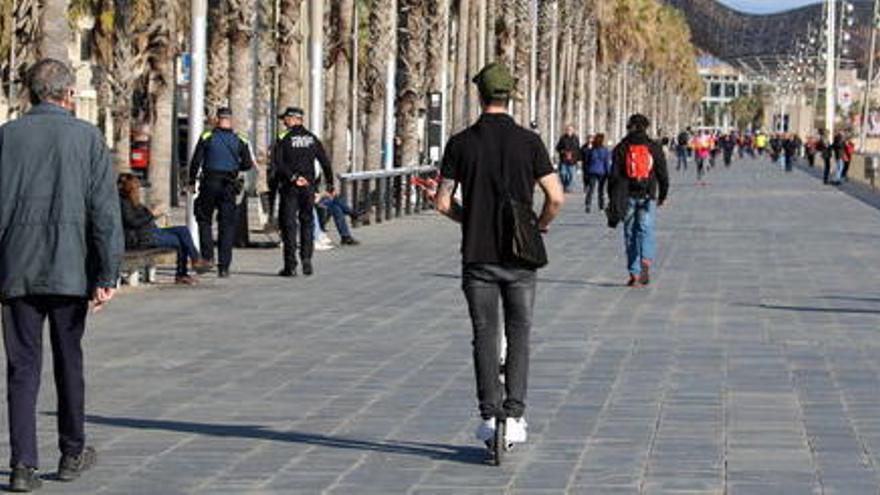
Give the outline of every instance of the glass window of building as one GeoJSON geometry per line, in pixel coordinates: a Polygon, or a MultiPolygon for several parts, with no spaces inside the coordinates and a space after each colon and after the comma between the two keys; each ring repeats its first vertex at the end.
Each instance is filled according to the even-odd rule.
{"type": "Polygon", "coordinates": [[[720,97],[722,89],[721,88],[721,83],[712,83],[710,87],[710,96],[714,98],[720,97]]]}

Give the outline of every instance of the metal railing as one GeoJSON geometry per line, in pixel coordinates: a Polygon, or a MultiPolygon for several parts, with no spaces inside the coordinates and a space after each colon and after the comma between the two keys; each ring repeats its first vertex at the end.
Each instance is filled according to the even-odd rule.
{"type": "Polygon", "coordinates": [[[350,204],[355,211],[362,211],[367,213],[352,222],[353,227],[388,221],[406,215],[417,214],[433,207],[413,183],[414,178],[426,178],[436,176],[438,172],[437,168],[431,165],[390,170],[359,172],[340,175],[340,196],[350,204]]]}

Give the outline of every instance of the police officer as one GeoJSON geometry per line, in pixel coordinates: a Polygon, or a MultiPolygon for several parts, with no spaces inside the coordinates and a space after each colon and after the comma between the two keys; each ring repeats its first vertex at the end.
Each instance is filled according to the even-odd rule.
{"type": "Polygon", "coordinates": [[[328,191],[333,192],[333,172],[323,146],[319,139],[303,126],[304,112],[301,108],[289,107],[280,115],[287,130],[280,135],[274,146],[273,153],[273,175],[278,184],[278,190],[280,197],[279,220],[283,245],[283,257],[284,265],[279,275],[285,277],[296,277],[296,245],[297,229],[299,229],[299,251],[303,272],[307,277],[313,274],[313,268],[311,260],[314,249],[313,232],[313,223],[314,195],[317,190],[315,160],[319,161],[328,191]]]}
{"type": "Polygon", "coordinates": [[[195,215],[198,223],[202,258],[206,260],[214,260],[214,245],[212,233],[212,224],[214,213],[218,211],[218,239],[219,245],[218,276],[222,278],[228,277],[236,231],[236,196],[241,186],[238,181],[239,172],[251,169],[254,165],[253,156],[247,139],[233,131],[232,113],[229,108],[222,107],[217,110],[217,123],[215,128],[202,134],[198,143],[190,165],[190,187],[193,187],[201,172],[201,181],[198,195],[195,201],[195,215]]]}

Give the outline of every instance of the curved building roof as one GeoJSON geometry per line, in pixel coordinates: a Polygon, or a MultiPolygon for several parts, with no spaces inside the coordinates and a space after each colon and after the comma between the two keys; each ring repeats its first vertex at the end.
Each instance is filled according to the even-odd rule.
{"type": "MultiPolygon", "coordinates": [[[[779,59],[795,54],[798,42],[806,37],[809,24],[820,25],[824,17],[823,3],[772,14],[750,14],[737,11],[714,0],[664,0],[683,11],[689,22],[697,46],[731,63],[753,71],[765,72],[773,69],[779,59]]],[[[866,33],[870,33],[870,22],[872,15],[872,0],[854,0],[856,25],[853,30],[854,37],[852,56],[860,66],[864,62],[866,33]]]]}

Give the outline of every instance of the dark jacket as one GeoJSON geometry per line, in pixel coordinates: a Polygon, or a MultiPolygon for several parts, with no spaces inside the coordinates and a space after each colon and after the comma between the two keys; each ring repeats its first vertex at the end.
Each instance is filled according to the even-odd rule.
{"type": "Polygon", "coordinates": [[[611,152],[605,146],[594,149],[584,147],[583,152],[584,175],[607,176],[611,171],[612,167],[611,152]]]}
{"type": "Polygon", "coordinates": [[[0,127],[0,298],[5,299],[31,295],[54,295],[90,297],[95,287],[115,287],[123,248],[123,235],[117,190],[109,152],[101,132],[92,125],[77,119],[67,110],[52,104],[40,104],[21,117],[0,127]]]}
{"type": "Polygon", "coordinates": [[[234,180],[240,171],[250,170],[254,165],[252,152],[249,144],[245,138],[228,129],[217,128],[203,133],[198,142],[189,167],[190,184],[194,184],[201,174],[220,174],[234,180]]]}
{"type": "Polygon", "coordinates": [[[579,157],[580,143],[578,137],[574,135],[566,135],[561,136],[557,144],[556,149],[560,156],[560,160],[569,163],[576,163],[579,157]]]}
{"type": "Polygon", "coordinates": [[[323,176],[328,189],[332,189],[334,182],[333,172],[328,158],[321,142],[315,135],[302,126],[297,126],[287,130],[280,135],[273,148],[272,155],[272,172],[279,185],[289,184],[300,177],[304,178],[313,186],[317,186],[315,182],[316,175],[314,163],[318,161],[322,169],[323,176]]]}
{"type": "Polygon", "coordinates": [[[125,245],[126,249],[135,249],[153,246],[155,241],[153,232],[157,227],[154,216],[148,208],[142,205],[135,206],[131,201],[126,198],[120,197],[120,204],[123,227],[125,235],[125,245]]]}
{"type": "Polygon", "coordinates": [[[612,170],[608,180],[609,207],[606,211],[610,227],[615,227],[626,215],[628,199],[632,197],[649,197],[661,203],[665,202],[669,189],[669,182],[668,171],[664,152],[660,146],[649,138],[645,132],[633,132],[626,136],[614,149],[612,153],[612,170]],[[644,184],[629,180],[626,170],[626,156],[629,145],[649,145],[654,163],[652,175],[644,184]]]}

